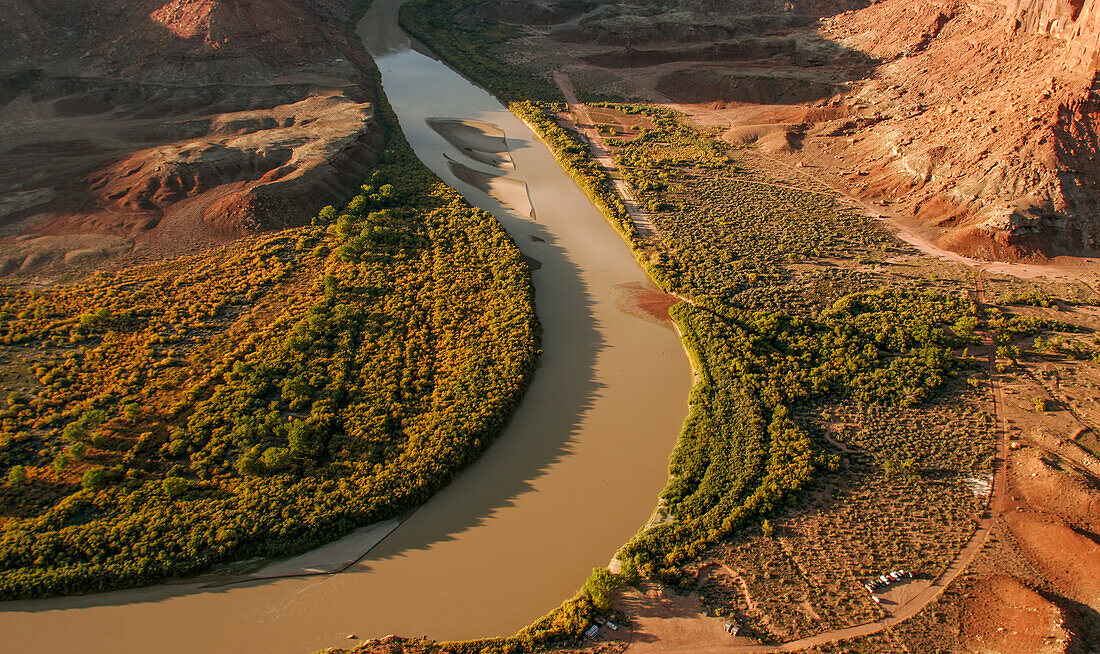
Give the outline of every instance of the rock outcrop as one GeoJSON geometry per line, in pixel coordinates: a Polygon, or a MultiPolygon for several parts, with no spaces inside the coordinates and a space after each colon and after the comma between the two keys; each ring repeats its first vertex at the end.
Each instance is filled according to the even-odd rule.
{"type": "Polygon", "coordinates": [[[150,259],[199,248],[243,234],[303,223],[321,207],[344,198],[363,176],[381,145],[382,131],[375,118],[373,63],[347,27],[353,3],[344,0],[89,0],[76,4],[61,0],[0,0],[0,31],[17,37],[0,42],[0,206],[0,254],[26,254],[34,265],[7,265],[26,274],[65,261],[69,246],[86,249],[96,235],[116,245],[119,237],[128,241],[133,258],[150,259]],[[27,252],[27,242],[50,244],[47,251],[27,252]]]}
{"type": "Polygon", "coordinates": [[[844,170],[858,194],[871,199],[885,199],[912,214],[918,224],[951,249],[980,256],[1011,259],[1094,253],[1100,246],[1096,122],[1097,27],[1091,0],[1076,8],[1063,2],[991,4],[886,1],[832,18],[825,25],[845,45],[881,60],[875,75],[853,86],[852,115],[874,120],[874,125],[839,130],[843,138],[822,148],[856,164],[844,170]]]}
{"type": "Polygon", "coordinates": [[[1070,71],[1097,70],[1100,66],[1100,60],[1097,55],[1100,50],[1100,14],[1096,4],[1087,0],[1007,0],[1006,8],[1011,31],[1050,36],[1067,42],[1067,52],[1062,64],[1070,71]]]}

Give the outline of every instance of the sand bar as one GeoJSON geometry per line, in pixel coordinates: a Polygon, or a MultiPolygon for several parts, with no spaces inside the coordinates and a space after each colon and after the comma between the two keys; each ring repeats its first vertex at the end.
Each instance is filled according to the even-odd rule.
{"type": "Polygon", "coordinates": [[[515,168],[504,131],[495,124],[479,120],[450,118],[428,118],[425,122],[449,143],[466,156],[475,161],[503,169],[514,170],[515,168]]]}
{"type": "Polygon", "coordinates": [[[447,157],[447,163],[450,170],[455,177],[476,188],[525,216],[534,218],[534,211],[529,195],[527,184],[523,180],[487,173],[470,167],[447,157]]]}

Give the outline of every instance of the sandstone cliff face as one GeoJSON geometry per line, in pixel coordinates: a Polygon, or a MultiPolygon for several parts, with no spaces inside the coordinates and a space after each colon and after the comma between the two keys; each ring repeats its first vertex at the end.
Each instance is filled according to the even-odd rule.
{"type": "Polygon", "coordinates": [[[1085,0],[1007,0],[1006,8],[1011,30],[1033,34],[1047,35],[1067,42],[1067,53],[1063,60],[1065,67],[1070,71],[1096,70],[1098,65],[1097,53],[1100,48],[1100,18],[1096,3],[1085,0]]]}
{"type": "Polygon", "coordinates": [[[351,3],[345,0],[55,0],[0,0],[0,31],[17,36],[0,42],[0,223],[0,271],[30,273],[65,261],[70,248],[86,249],[98,237],[111,244],[110,255],[129,249],[134,259],[155,258],[197,248],[250,232],[301,224],[323,206],[341,199],[359,182],[381,145],[381,130],[374,118],[372,62],[346,27],[351,3]]]}
{"type": "Polygon", "coordinates": [[[1052,255],[1090,253],[1100,248],[1100,207],[1097,203],[1095,104],[1092,87],[1096,75],[1097,25],[1092,0],[1077,6],[1058,0],[981,4],[953,2],[915,4],[889,0],[832,18],[825,25],[844,45],[868,53],[881,61],[874,76],[855,86],[855,112],[876,119],[871,127],[842,134],[846,139],[823,147],[857,163],[845,171],[857,193],[871,199],[889,200],[908,212],[942,244],[964,253],[997,258],[1041,258],[1052,255]]]}

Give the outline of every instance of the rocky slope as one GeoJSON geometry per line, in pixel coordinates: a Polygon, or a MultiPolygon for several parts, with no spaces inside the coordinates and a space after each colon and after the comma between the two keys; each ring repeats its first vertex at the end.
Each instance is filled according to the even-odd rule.
{"type": "Polygon", "coordinates": [[[573,0],[493,0],[480,4],[474,14],[523,26],[526,35],[505,47],[502,57],[545,73],[566,69],[580,91],[611,92],[672,104],[704,122],[726,128],[726,138],[739,143],[756,144],[790,164],[801,165],[856,196],[886,204],[939,244],[964,253],[990,258],[1039,259],[1062,254],[1094,255],[1100,248],[1100,224],[1097,116],[1100,86],[1095,87],[1100,46],[1100,9],[1094,0],[884,0],[870,4],[861,0],[738,0],[731,2],[640,0],[616,3],[573,0]]]}
{"type": "Polygon", "coordinates": [[[347,0],[90,0],[76,4],[59,0],[0,0],[0,31],[18,36],[0,43],[0,272],[30,274],[122,253],[133,259],[150,259],[202,247],[249,232],[302,223],[324,205],[344,197],[360,179],[381,144],[381,131],[375,120],[369,58],[346,28],[352,3],[347,0]]]}
{"type": "Polygon", "coordinates": [[[1100,247],[1100,212],[1097,179],[1096,98],[1092,87],[1096,76],[1097,24],[1090,1],[1075,9],[1066,3],[908,3],[886,0],[862,10],[839,15],[826,21],[826,28],[845,45],[882,61],[873,77],[853,86],[853,96],[844,103],[852,110],[847,123],[828,132],[841,137],[821,148],[854,163],[843,170],[860,196],[896,202],[944,244],[958,251],[990,257],[1011,258],[1094,252],[1100,247]],[[860,127],[860,120],[875,124],[860,127]]]}

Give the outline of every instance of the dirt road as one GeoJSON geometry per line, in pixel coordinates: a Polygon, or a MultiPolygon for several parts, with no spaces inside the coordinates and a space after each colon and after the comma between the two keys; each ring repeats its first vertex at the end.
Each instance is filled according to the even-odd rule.
{"type": "Polygon", "coordinates": [[[627,182],[623,179],[619,170],[603,142],[585,105],[578,100],[571,80],[563,72],[554,72],[554,79],[566,100],[568,106],[575,118],[577,126],[584,136],[594,158],[609,175],[626,207],[629,215],[640,235],[647,237],[657,235],[655,227],[647,213],[641,208],[627,182]]]}

